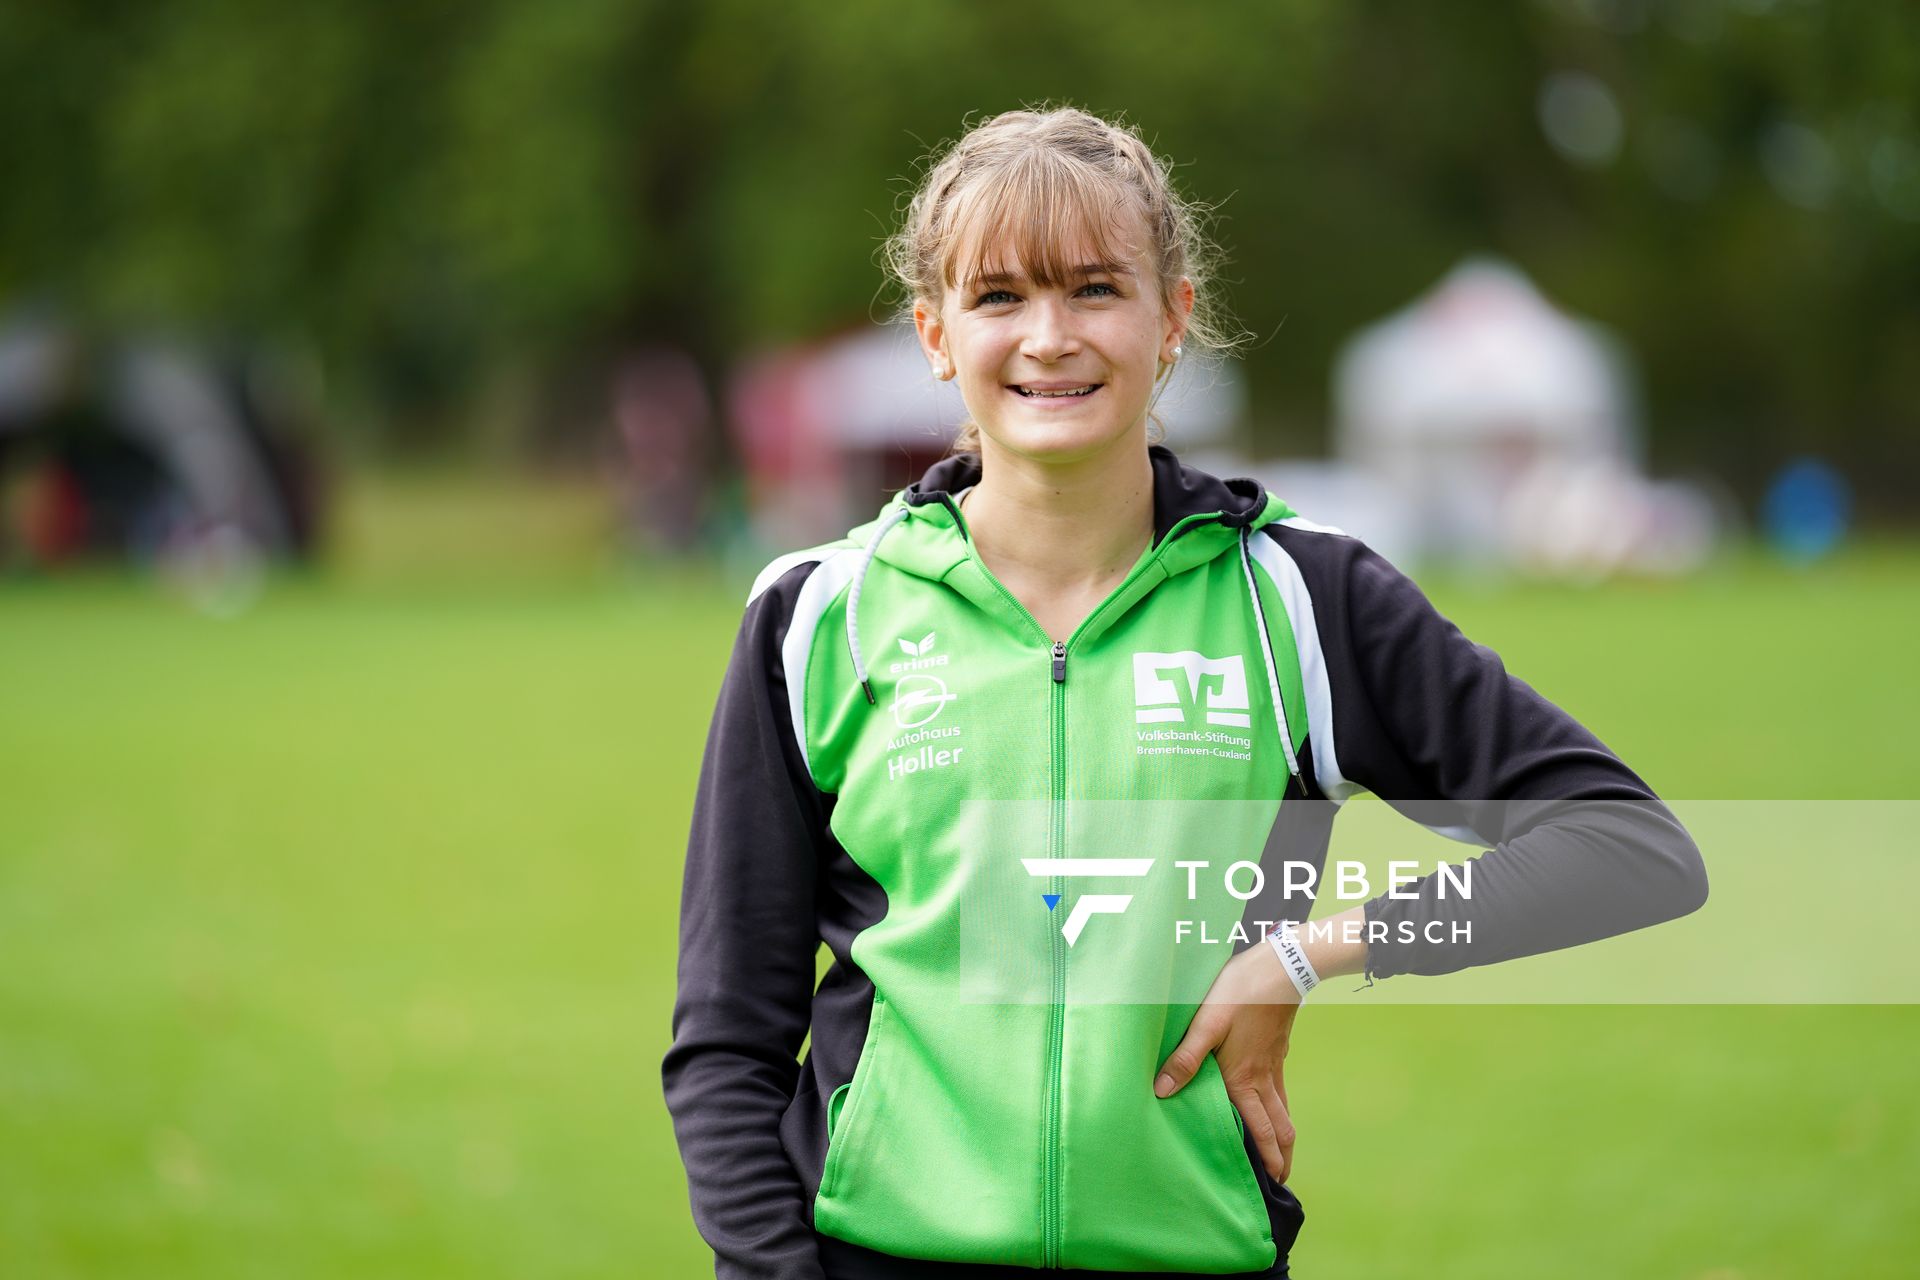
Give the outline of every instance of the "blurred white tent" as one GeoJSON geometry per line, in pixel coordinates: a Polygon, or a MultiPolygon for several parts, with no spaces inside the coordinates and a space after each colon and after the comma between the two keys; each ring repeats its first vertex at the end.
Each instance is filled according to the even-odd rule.
{"type": "Polygon", "coordinates": [[[1464,261],[1423,298],[1356,335],[1339,355],[1334,377],[1335,449],[1340,462],[1379,491],[1352,500],[1367,509],[1392,508],[1392,537],[1428,557],[1583,575],[1627,568],[1661,571],[1691,567],[1711,549],[1714,513],[1704,497],[1683,486],[1650,483],[1641,473],[1641,441],[1628,361],[1618,342],[1602,328],[1558,310],[1518,269],[1496,259],[1477,257],[1464,261]]]}

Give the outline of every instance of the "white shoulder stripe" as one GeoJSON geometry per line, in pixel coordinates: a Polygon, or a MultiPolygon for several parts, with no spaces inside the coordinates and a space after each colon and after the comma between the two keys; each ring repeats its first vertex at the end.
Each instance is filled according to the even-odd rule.
{"type": "Polygon", "coordinates": [[[818,546],[785,554],[775,559],[762,569],[754,581],[746,601],[749,605],[789,571],[801,564],[823,560],[834,554],[840,547],[836,544],[823,544],[818,546]]]}
{"type": "Polygon", "coordinates": [[[816,632],[826,611],[850,583],[860,558],[860,547],[828,548],[793,553],[805,559],[792,561],[794,565],[810,559],[822,562],[802,585],[784,640],[781,658],[795,740],[809,776],[813,776],[807,735],[806,701],[808,666],[816,632]]]}
{"type": "Polygon", "coordinates": [[[1340,772],[1336,747],[1330,682],[1316,624],[1313,601],[1296,563],[1270,535],[1250,538],[1255,559],[1268,574],[1282,600],[1294,634],[1307,709],[1308,728],[1316,781],[1321,792],[1338,805],[1364,788],[1347,780],[1340,772]]]}
{"type": "Polygon", "coordinates": [[[1341,536],[1353,536],[1336,527],[1318,523],[1301,516],[1295,515],[1275,522],[1284,527],[1310,532],[1341,536]]]}

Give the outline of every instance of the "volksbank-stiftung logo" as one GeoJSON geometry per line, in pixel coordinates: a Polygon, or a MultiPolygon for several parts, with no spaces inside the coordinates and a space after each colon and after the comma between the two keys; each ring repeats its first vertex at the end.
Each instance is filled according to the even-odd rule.
{"type": "MultiPolygon", "coordinates": [[[[1151,858],[1022,858],[1023,864],[1031,875],[1038,877],[1145,877],[1156,861],[1151,858]]],[[[1131,894],[1084,894],[1077,897],[1062,927],[1062,932],[1070,948],[1074,945],[1092,914],[1122,914],[1133,899],[1131,894]]],[[[1061,895],[1042,894],[1050,912],[1057,906],[1061,895]]]]}
{"type": "Polygon", "coordinates": [[[1213,659],[1191,650],[1175,652],[1136,652],[1133,657],[1137,723],[1190,723],[1190,713],[1204,710],[1204,723],[1248,728],[1251,723],[1245,667],[1240,654],[1213,659]]]}

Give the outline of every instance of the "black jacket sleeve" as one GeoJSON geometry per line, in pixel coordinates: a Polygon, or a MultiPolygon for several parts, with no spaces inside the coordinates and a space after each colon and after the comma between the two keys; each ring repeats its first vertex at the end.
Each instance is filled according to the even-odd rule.
{"type": "Polygon", "coordinates": [[[800,1180],[780,1141],[780,1121],[797,1088],[799,1051],[808,1028],[819,937],[815,909],[817,854],[826,805],[807,773],[794,738],[779,653],[796,596],[814,564],[797,566],[749,604],[734,646],[704,751],[684,872],[672,1044],[662,1063],[664,1093],[687,1174],[693,1218],[715,1255],[715,1275],[723,1280],[818,1280],[823,1274],[800,1180]]]}
{"type": "Polygon", "coordinates": [[[1368,975],[1435,974],[1586,943],[1684,915],[1703,905],[1708,889],[1703,859],[1689,834],[1643,780],[1573,717],[1512,675],[1493,651],[1468,640],[1407,577],[1361,542],[1341,535],[1287,531],[1282,539],[1309,582],[1330,685],[1339,774],[1426,825],[1470,832],[1491,848],[1472,860],[1470,898],[1443,894],[1437,874],[1399,887],[1412,898],[1374,897],[1364,905],[1370,929],[1368,975]],[[1471,924],[1471,941],[1449,940],[1455,922],[1471,924]]]}

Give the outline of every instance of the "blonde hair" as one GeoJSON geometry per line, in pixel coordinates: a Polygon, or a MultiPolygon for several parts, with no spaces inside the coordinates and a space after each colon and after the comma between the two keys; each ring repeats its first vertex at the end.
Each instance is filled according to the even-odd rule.
{"type": "MultiPolygon", "coordinates": [[[[955,283],[1009,266],[994,258],[1001,245],[1009,245],[1022,269],[1041,288],[1065,283],[1079,264],[1062,256],[1077,242],[1091,245],[1098,261],[1129,262],[1144,247],[1153,267],[1162,304],[1171,313],[1173,292],[1183,275],[1192,282],[1195,298],[1182,340],[1183,357],[1231,355],[1249,336],[1235,329],[1212,294],[1211,279],[1219,253],[1201,226],[1211,210],[1183,199],[1173,187],[1169,165],[1153,153],[1132,126],[1109,122],[1072,106],[1006,112],[973,127],[934,157],[883,252],[889,272],[904,294],[899,317],[909,321],[916,301],[938,309],[955,283]],[[1145,246],[1128,241],[1126,210],[1136,211],[1149,236],[1145,246]]],[[[978,428],[968,419],[953,442],[952,453],[978,451],[978,428]]]]}

